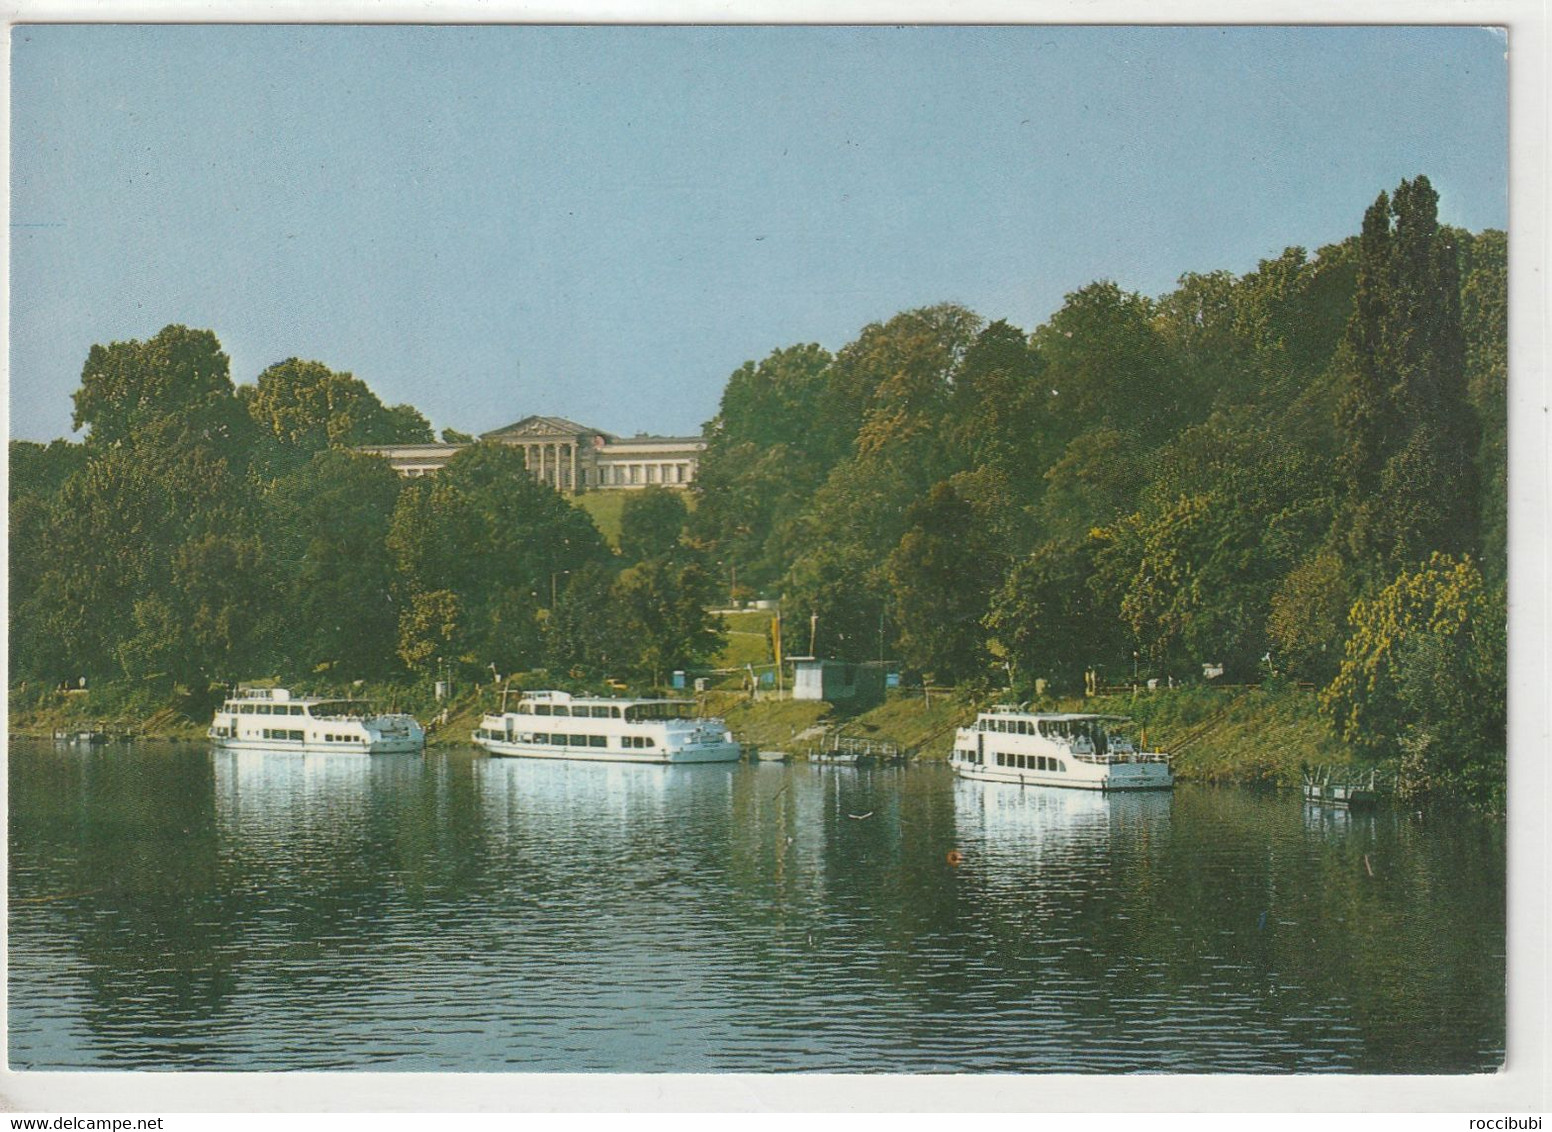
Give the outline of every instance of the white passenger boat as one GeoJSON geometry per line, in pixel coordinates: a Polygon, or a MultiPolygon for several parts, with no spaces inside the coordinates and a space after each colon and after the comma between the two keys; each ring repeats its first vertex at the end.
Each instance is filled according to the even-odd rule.
{"type": "Polygon", "coordinates": [[[310,753],[379,754],[420,751],[424,745],[425,731],[411,715],[378,713],[362,700],[317,697],[293,697],[287,689],[243,689],[225,701],[216,714],[207,735],[216,746],[236,750],[294,751],[310,753]]]}
{"type": "Polygon", "coordinates": [[[492,755],[538,758],[660,764],[737,761],[741,749],[720,719],[696,719],[690,714],[694,706],[692,701],[574,697],[561,691],[536,691],[523,694],[515,710],[485,715],[472,740],[492,755]]]}
{"type": "Polygon", "coordinates": [[[1128,737],[1113,733],[1110,724],[1124,722],[1126,717],[1078,713],[1033,713],[1014,706],[1000,705],[980,714],[972,727],[958,728],[951,763],[956,773],[971,779],[1105,791],[1169,789],[1174,783],[1168,754],[1138,751],[1128,737]]]}

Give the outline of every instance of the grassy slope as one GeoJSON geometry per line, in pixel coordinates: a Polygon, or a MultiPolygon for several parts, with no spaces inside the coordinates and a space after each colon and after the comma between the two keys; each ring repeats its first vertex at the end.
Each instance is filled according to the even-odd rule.
{"type": "Polygon", "coordinates": [[[928,703],[920,693],[902,693],[888,697],[885,703],[852,719],[842,729],[843,734],[891,742],[906,750],[916,751],[918,757],[947,757],[952,748],[955,728],[967,724],[974,718],[975,705],[967,696],[934,694],[928,703]]]}
{"type": "MultiPolygon", "coordinates": [[[[1177,776],[1184,781],[1296,785],[1301,763],[1341,764],[1352,760],[1352,752],[1332,736],[1318,715],[1314,694],[1308,690],[1192,689],[1150,694],[1067,700],[1049,708],[1128,715],[1139,723],[1150,748],[1174,753],[1177,776]]],[[[833,713],[827,704],[774,700],[752,705],[737,695],[714,695],[707,709],[724,716],[742,739],[767,747],[785,747],[796,732],[823,720],[846,734],[892,742],[926,757],[945,757],[951,748],[954,728],[972,719],[977,705],[965,696],[934,696],[929,705],[919,693],[893,695],[885,704],[854,717],[833,713]]]]}
{"type": "MultiPolygon", "coordinates": [[[[612,548],[618,549],[622,518],[625,502],[633,493],[626,490],[592,490],[570,498],[574,505],[588,513],[612,548]]],[[[682,495],[689,509],[693,511],[696,505],[696,496],[686,490],[682,495]]]]}
{"type": "Polygon", "coordinates": [[[1109,711],[1134,717],[1146,733],[1148,747],[1173,753],[1176,773],[1182,780],[1293,785],[1299,783],[1301,763],[1338,764],[1352,761],[1352,751],[1332,735],[1319,716],[1314,691],[1291,688],[1272,690],[1195,688],[1169,692],[1098,698],[1078,710],[1109,711]]]}
{"type": "Polygon", "coordinates": [[[762,611],[724,614],[724,621],[728,630],[727,644],[723,651],[712,663],[718,669],[740,667],[747,664],[768,665],[772,662],[769,638],[769,630],[772,614],[762,611]]]}
{"type": "Polygon", "coordinates": [[[573,504],[587,513],[612,547],[618,549],[624,503],[629,493],[622,491],[591,491],[580,495],[571,497],[573,504]]]}
{"type": "Polygon", "coordinates": [[[8,733],[14,736],[48,738],[57,730],[73,731],[101,726],[111,732],[153,736],[179,740],[203,738],[210,724],[208,714],[201,719],[185,712],[194,710],[172,706],[147,694],[137,694],[121,685],[109,685],[78,692],[35,691],[22,686],[10,689],[8,699],[8,733]]]}

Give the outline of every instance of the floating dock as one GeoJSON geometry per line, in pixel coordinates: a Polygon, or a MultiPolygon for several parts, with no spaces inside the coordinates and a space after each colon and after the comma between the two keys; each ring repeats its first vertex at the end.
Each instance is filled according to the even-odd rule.
{"type": "Polygon", "coordinates": [[[1318,767],[1306,769],[1303,774],[1303,793],[1306,803],[1334,808],[1357,809],[1372,808],[1392,792],[1392,784],[1382,779],[1375,769],[1365,771],[1349,768],[1318,767]]]}

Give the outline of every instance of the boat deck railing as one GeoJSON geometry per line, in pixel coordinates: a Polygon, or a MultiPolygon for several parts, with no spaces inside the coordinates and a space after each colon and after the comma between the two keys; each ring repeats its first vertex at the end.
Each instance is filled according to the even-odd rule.
{"type": "Polygon", "coordinates": [[[1144,763],[1170,763],[1170,754],[1155,752],[1108,752],[1104,754],[1098,754],[1086,752],[1073,752],[1072,757],[1079,761],[1096,765],[1133,764],[1144,763]]]}

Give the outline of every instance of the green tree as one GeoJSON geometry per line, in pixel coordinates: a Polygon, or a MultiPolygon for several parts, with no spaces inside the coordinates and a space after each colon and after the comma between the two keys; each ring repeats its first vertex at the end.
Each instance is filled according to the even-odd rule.
{"type": "Polygon", "coordinates": [[[1007,478],[1023,504],[1038,496],[1043,474],[1057,453],[1048,434],[1053,422],[1049,419],[1050,391],[1042,380],[1044,363],[1021,330],[1000,319],[984,327],[966,351],[954,375],[952,397],[946,413],[942,444],[959,455],[965,468],[992,468],[1007,478]]]}
{"type": "Polygon", "coordinates": [[[40,585],[55,566],[49,547],[50,530],[59,494],[65,483],[84,467],[84,446],[59,440],[46,445],[12,440],[9,450],[9,663],[13,676],[61,679],[68,675],[47,627],[52,613],[40,596],[40,585]]]}
{"type": "Polygon", "coordinates": [[[170,585],[146,593],[134,602],[132,610],[135,631],[116,650],[125,671],[133,678],[168,678],[171,682],[200,692],[215,680],[229,681],[242,675],[244,662],[258,655],[256,635],[269,606],[262,545],[256,537],[209,533],[192,538],[177,549],[173,556],[170,585]]]}
{"type": "Polygon", "coordinates": [[[804,450],[812,443],[814,421],[833,357],[816,343],[777,349],[759,363],[747,362],[730,376],[721,399],[718,416],[706,427],[710,446],[750,443],[765,447],[783,443],[804,450]]]}
{"type": "Polygon", "coordinates": [[[898,652],[901,662],[940,681],[954,682],[984,675],[989,662],[982,620],[986,614],[991,591],[1001,576],[1006,563],[971,504],[960,496],[952,480],[935,485],[925,498],[911,504],[906,517],[907,529],[885,565],[898,627],[898,652]]]}
{"type": "Polygon", "coordinates": [[[1160,451],[1156,473],[1142,494],[1140,509],[1106,531],[1101,563],[1126,582],[1119,610],[1150,662],[1178,670],[1205,661],[1220,661],[1241,677],[1253,676],[1271,647],[1266,633],[1273,592],[1330,524],[1331,507],[1318,491],[1318,475],[1296,449],[1279,445],[1275,431],[1264,428],[1251,412],[1221,413],[1203,424],[1185,430],[1160,451]]]}
{"type": "Polygon", "coordinates": [[[614,596],[615,572],[610,566],[600,563],[588,563],[572,574],[554,609],[544,623],[545,664],[552,672],[579,673],[584,677],[604,677],[631,667],[635,661],[614,596]]]}
{"type": "Polygon", "coordinates": [[[398,630],[398,655],[407,667],[424,676],[440,675],[444,666],[459,658],[465,658],[470,651],[463,614],[457,594],[447,590],[420,591],[411,595],[400,615],[398,630]]]}
{"type": "Polygon", "coordinates": [[[1083,673],[1093,667],[1112,673],[1128,647],[1113,605],[1105,606],[1090,583],[1096,572],[1095,555],[1099,541],[1087,538],[1046,541],[1015,564],[1005,576],[990,603],[984,624],[1011,668],[1015,686],[1030,690],[1037,679],[1047,679],[1056,690],[1074,691],[1082,686],[1083,673]]]}
{"type": "Polygon", "coordinates": [[[1139,494],[1146,483],[1149,462],[1131,437],[1116,428],[1100,427],[1086,432],[1072,439],[1055,462],[1044,472],[1045,490],[1034,512],[1043,538],[1072,543],[1084,540],[1092,529],[1108,524],[1135,508],[1139,494]]]}
{"type": "Polygon", "coordinates": [[[1240,282],[1228,271],[1219,271],[1206,274],[1188,273],[1179,279],[1175,290],[1160,298],[1154,305],[1154,326],[1166,349],[1191,387],[1200,390],[1204,405],[1210,401],[1222,405],[1239,400],[1244,394],[1243,386],[1250,350],[1238,327],[1240,282]]]}
{"type": "MultiPolygon", "coordinates": [[[[187,542],[215,532],[244,538],[249,533],[244,483],[206,446],[158,448],[140,441],[130,444],[94,451],[85,466],[66,480],[50,508],[37,552],[44,571],[36,580],[37,617],[32,623],[54,664],[65,666],[67,675],[111,676],[118,672],[119,646],[141,632],[135,617],[135,603],[153,599],[175,609],[174,552],[187,542]]],[[[262,603],[266,596],[255,592],[249,600],[262,603]]]]}
{"type": "Polygon", "coordinates": [[[403,606],[416,596],[446,591],[456,597],[459,626],[460,662],[481,669],[492,663],[502,672],[520,671],[539,664],[544,648],[539,611],[553,605],[570,574],[590,562],[609,561],[610,552],[590,518],[549,487],[534,480],[524,466],[522,452],[504,445],[483,443],[462,450],[433,478],[408,483],[400,494],[386,540],[398,571],[398,600],[403,606]]]}
{"type": "Polygon", "coordinates": [[[689,512],[682,493],[669,488],[653,485],[629,494],[622,507],[619,546],[621,555],[628,561],[640,561],[650,558],[673,555],[679,552],[681,538],[688,520],[689,512]]]}
{"type": "Polygon", "coordinates": [[[1194,387],[1157,324],[1153,304],[1142,296],[1121,291],[1114,283],[1094,283],[1067,296],[1062,308],[1032,335],[1033,344],[1046,365],[1042,376],[1050,391],[1052,420],[1061,423],[1051,438],[1059,448],[1079,433],[1105,427],[1120,431],[1150,447],[1204,412],[1203,393],[1194,387]]]}
{"type": "Polygon", "coordinates": [[[274,482],[264,501],[265,526],[286,621],[283,644],[276,642],[287,666],[299,676],[323,668],[346,679],[380,679],[394,672],[399,616],[394,562],[386,541],[403,481],[382,459],[340,449],[326,449],[313,455],[307,464],[274,482]]]}
{"type": "Polygon", "coordinates": [[[725,644],[726,634],[722,619],[709,611],[716,595],[713,580],[699,564],[656,558],[627,568],[613,586],[614,622],[633,670],[661,685],[665,674],[676,669],[688,669],[716,655],[725,644]]]}
{"type": "Polygon", "coordinates": [[[1303,406],[1310,393],[1326,396],[1324,377],[1342,340],[1352,314],[1357,271],[1357,240],[1321,248],[1312,260],[1300,246],[1286,249],[1280,257],[1259,262],[1257,270],[1240,279],[1233,290],[1233,356],[1239,368],[1238,379],[1226,374],[1225,403],[1258,403],[1270,411],[1298,411],[1300,427],[1329,433],[1332,406],[1304,421],[1302,416],[1317,406],[1303,406]]]}
{"type": "Polygon", "coordinates": [[[254,386],[242,388],[241,397],[250,415],[264,434],[284,446],[310,453],[328,448],[431,441],[431,427],[417,411],[408,406],[385,407],[365,383],[347,373],[334,372],[319,362],[291,358],[264,369],[254,386]]]}
{"type": "Polygon", "coordinates": [[[772,585],[790,565],[791,528],[839,455],[825,444],[818,406],[829,378],[830,354],[814,344],[779,349],[757,364],[749,361],[729,378],[717,416],[706,425],[707,447],[702,457],[693,490],[698,504],[690,520],[690,540],[710,558],[728,563],[748,585],[758,588],[772,585]]]}
{"type": "Polygon", "coordinates": [[[1332,680],[1339,665],[1355,583],[1339,555],[1324,547],[1309,556],[1284,577],[1272,595],[1267,630],[1272,646],[1274,667],[1300,678],[1323,684],[1332,680]]]}
{"type": "Polygon", "coordinates": [[[1424,565],[1403,571],[1371,598],[1357,600],[1350,613],[1350,634],[1339,673],[1321,695],[1321,707],[1345,741],[1374,756],[1402,755],[1403,787],[1410,795],[1458,791],[1484,805],[1501,803],[1506,732],[1506,608],[1503,588],[1487,586],[1474,560],[1434,553],[1424,565]]]}
{"type": "Polygon", "coordinates": [[[1477,472],[1482,491],[1481,499],[1483,570],[1490,579],[1502,582],[1507,572],[1507,482],[1508,460],[1507,429],[1508,324],[1507,240],[1504,232],[1488,230],[1473,238],[1457,232],[1457,244],[1463,249],[1462,318],[1469,399],[1482,429],[1477,446],[1477,472]]]}
{"type": "Polygon", "coordinates": [[[226,457],[247,442],[250,433],[235,397],[229,373],[229,360],[212,332],[172,324],[147,341],[134,340],[90,347],[79,390],[74,394],[74,429],[90,427],[89,445],[94,451],[135,441],[139,437],[151,437],[163,443],[173,434],[187,443],[203,443],[226,457]]]}
{"type": "Polygon", "coordinates": [[[1477,425],[1466,394],[1465,347],[1461,319],[1458,251],[1452,233],[1437,224],[1437,195],[1425,177],[1402,182],[1390,198],[1382,193],[1366,214],[1359,243],[1356,303],[1337,363],[1343,385],[1338,421],[1342,443],[1337,464],[1345,482],[1347,553],[1373,579],[1422,560],[1432,550],[1458,553],[1475,549],[1478,541],[1478,499],[1474,453],[1477,425]]]}

